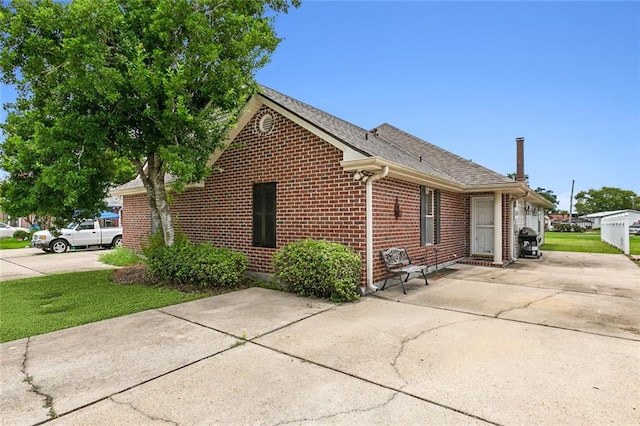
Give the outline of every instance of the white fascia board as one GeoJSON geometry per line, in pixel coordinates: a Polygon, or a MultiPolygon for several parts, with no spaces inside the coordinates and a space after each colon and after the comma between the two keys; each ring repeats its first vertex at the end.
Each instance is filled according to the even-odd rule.
{"type": "Polygon", "coordinates": [[[482,185],[474,185],[466,187],[465,192],[471,193],[490,192],[500,191],[506,194],[517,195],[523,196],[532,191],[528,187],[518,182],[513,182],[511,183],[490,184],[482,185]]]}
{"type": "Polygon", "coordinates": [[[343,152],[343,161],[367,158],[365,155],[353,149],[332,135],[322,130],[316,126],[295,114],[292,113],[278,104],[259,94],[257,96],[260,98],[263,104],[275,111],[306,130],[317,136],[338,149],[343,152]]]}
{"type": "Polygon", "coordinates": [[[426,186],[436,189],[440,189],[455,192],[464,192],[464,186],[459,184],[442,179],[383,159],[379,157],[365,157],[367,158],[346,161],[342,161],[341,165],[345,171],[350,172],[363,171],[376,173],[382,170],[384,166],[390,167],[387,177],[426,186]]]}
{"type": "Polygon", "coordinates": [[[526,183],[520,182],[513,182],[511,183],[484,185],[477,185],[468,188],[466,192],[472,193],[501,191],[506,194],[514,195],[517,197],[536,205],[547,208],[553,208],[554,204],[545,197],[539,194],[527,186],[526,183]]]}
{"type": "MultiPolygon", "coordinates": [[[[137,195],[146,194],[147,192],[144,186],[136,186],[136,187],[119,190],[115,190],[110,192],[111,195],[118,196],[122,196],[137,195]]],[[[205,185],[204,181],[200,182],[192,183],[185,185],[185,189],[196,188],[203,188],[205,185]]],[[[173,187],[172,189],[171,183],[167,183],[166,188],[171,192],[173,192],[173,187]]]]}

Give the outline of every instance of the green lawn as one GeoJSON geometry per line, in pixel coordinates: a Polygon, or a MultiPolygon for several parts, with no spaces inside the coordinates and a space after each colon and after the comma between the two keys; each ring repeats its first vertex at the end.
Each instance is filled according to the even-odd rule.
{"type": "Polygon", "coordinates": [[[189,294],[169,289],[139,285],[121,285],[111,282],[109,278],[112,270],[49,275],[48,276],[0,282],[0,342],[9,341],[137,312],[184,302],[208,296],[208,294],[189,294]]]}
{"type": "Polygon", "coordinates": [[[0,249],[12,249],[28,247],[30,246],[30,241],[19,241],[14,238],[1,238],[0,241],[0,249]]]}
{"type": "MultiPolygon", "coordinates": [[[[541,247],[543,250],[554,251],[586,252],[589,253],[621,253],[621,251],[601,241],[599,232],[596,231],[592,232],[579,233],[569,232],[545,232],[545,244],[541,247]]],[[[630,253],[633,255],[640,255],[640,236],[630,236],[630,253]]]]}

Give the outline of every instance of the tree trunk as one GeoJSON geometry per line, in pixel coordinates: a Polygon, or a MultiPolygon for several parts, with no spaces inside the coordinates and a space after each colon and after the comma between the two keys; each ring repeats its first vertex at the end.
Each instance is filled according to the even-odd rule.
{"type": "Polygon", "coordinates": [[[170,246],[174,244],[174,237],[175,237],[173,225],[173,221],[171,216],[169,204],[166,195],[166,189],[164,180],[165,174],[163,171],[159,170],[154,179],[155,183],[155,205],[163,233],[164,241],[166,246],[170,246]]]}
{"type": "Polygon", "coordinates": [[[139,161],[134,161],[144,186],[146,190],[153,222],[156,226],[155,233],[161,233],[165,246],[173,245],[175,240],[175,234],[168,200],[166,195],[165,176],[161,162],[156,155],[148,157],[146,167],[139,161]]]}

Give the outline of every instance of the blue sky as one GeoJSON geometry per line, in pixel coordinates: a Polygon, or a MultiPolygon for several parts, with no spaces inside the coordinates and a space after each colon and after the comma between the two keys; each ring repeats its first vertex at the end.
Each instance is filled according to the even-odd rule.
{"type": "MultiPolygon", "coordinates": [[[[270,64],[256,74],[259,82],[365,128],[372,128],[386,122],[459,155],[501,173],[515,172],[515,137],[525,136],[525,169],[533,188],[541,187],[552,190],[559,198],[560,208],[568,210],[572,179],[576,192],[608,186],[640,192],[640,2],[550,2],[488,2],[304,1],[301,7],[277,18],[276,29],[283,39],[270,64]]],[[[11,89],[1,86],[2,104],[15,96],[11,89]]]]}
{"type": "Polygon", "coordinates": [[[301,7],[277,18],[276,29],[284,39],[268,65],[256,75],[259,82],[367,129],[387,122],[432,143],[503,174],[515,172],[515,137],[525,136],[525,169],[533,188],[541,187],[552,190],[558,196],[561,208],[568,210],[572,179],[576,192],[608,186],[640,192],[640,2],[454,2],[414,2],[304,1],[301,7]]]}

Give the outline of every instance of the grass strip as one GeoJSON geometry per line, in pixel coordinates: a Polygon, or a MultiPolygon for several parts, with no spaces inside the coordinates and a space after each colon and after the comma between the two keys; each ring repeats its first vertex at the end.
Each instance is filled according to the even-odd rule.
{"type": "Polygon", "coordinates": [[[30,241],[18,240],[14,238],[10,237],[8,238],[1,238],[0,241],[0,249],[14,249],[21,248],[30,247],[30,241]]]}
{"type": "MultiPolygon", "coordinates": [[[[599,253],[620,254],[620,250],[601,241],[600,232],[587,232],[583,233],[569,232],[545,232],[545,242],[541,249],[549,251],[563,251],[574,252],[599,253]]],[[[640,236],[630,236],[630,253],[633,255],[640,255],[640,236]]]]}
{"type": "Polygon", "coordinates": [[[133,313],[184,302],[209,296],[205,293],[185,293],[175,290],[158,287],[139,285],[120,285],[110,281],[111,270],[96,271],[49,275],[47,276],[0,282],[0,342],[5,342],[133,313]]]}

